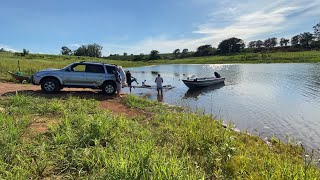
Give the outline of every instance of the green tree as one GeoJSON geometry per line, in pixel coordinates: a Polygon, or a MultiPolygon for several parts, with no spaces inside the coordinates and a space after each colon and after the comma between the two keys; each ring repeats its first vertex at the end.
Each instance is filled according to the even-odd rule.
{"type": "Polygon", "coordinates": [[[177,58],[179,57],[181,53],[180,50],[181,49],[177,49],[173,51],[174,56],[177,58]]]}
{"type": "Polygon", "coordinates": [[[258,41],[250,41],[248,44],[248,48],[255,48],[256,46],[256,42],[258,41]]]}
{"type": "Polygon", "coordinates": [[[273,37],[274,38],[269,38],[264,41],[264,46],[270,48],[271,47],[275,47],[277,44],[277,38],[273,37]]]}
{"type": "Polygon", "coordinates": [[[311,45],[314,39],[314,37],[312,33],[308,32],[303,32],[305,33],[300,34],[300,46],[301,44],[302,48],[306,48],[307,49],[311,48],[311,45]]]}
{"type": "Polygon", "coordinates": [[[74,55],[77,56],[82,56],[97,57],[101,57],[102,55],[102,48],[103,48],[102,46],[95,43],[94,44],[84,45],[83,45],[76,50],[74,51],[74,55]]]}
{"type": "Polygon", "coordinates": [[[159,55],[159,51],[155,50],[152,50],[150,53],[149,61],[150,60],[154,60],[161,59],[161,56],[159,55]]]}
{"type": "Polygon", "coordinates": [[[189,52],[188,49],[183,49],[182,53],[181,54],[181,58],[184,58],[189,56],[189,52]]]}
{"type": "Polygon", "coordinates": [[[224,40],[219,44],[218,49],[219,53],[222,54],[237,53],[241,52],[241,50],[245,48],[245,44],[243,40],[234,37],[232,38],[231,38],[224,40]]]}
{"type": "Polygon", "coordinates": [[[282,47],[287,46],[290,40],[285,38],[281,38],[280,41],[280,46],[282,47]]]}
{"type": "Polygon", "coordinates": [[[270,42],[271,46],[271,47],[275,47],[278,43],[277,38],[273,37],[272,39],[271,37],[271,44],[270,42]]]}
{"type": "Polygon", "coordinates": [[[212,47],[213,46],[206,44],[208,45],[203,45],[198,47],[196,52],[195,53],[196,56],[210,56],[215,54],[216,50],[216,49],[212,47]]]}
{"type": "Polygon", "coordinates": [[[259,40],[257,41],[256,42],[256,48],[260,48],[263,47],[264,43],[263,41],[259,40]]]}
{"type": "Polygon", "coordinates": [[[25,49],[24,48],[21,55],[24,56],[28,55],[29,53],[29,51],[25,49]]]}
{"type": "Polygon", "coordinates": [[[269,38],[265,40],[264,43],[264,47],[270,48],[271,46],[271,39],[269,38]]]}
{"type": "Polygon", "coordinates": [[[88,56],[91,57],[98,57],[98,58],[102,56],[102,51],[103,47],[102,46],[95,43],[94,44],[90,44],[87,46],[88,50],[88,56]]]}
{"type": "Polygon", "coordinates": [[[88,56],[88,49],[86,45],[83,45],[81,46],[77,49],[75,50],[73,54],[76,56],[88,56]]]}
{"type": "Polygon", "coordinates": [[[123,56],[127,56],[128,55],[125,51],[123,54],[123,56]]]}
{"type": "Polygon", "coordinates": [[[64,46],[62,47],[61,48],[61,54],[64,55],[72,55],[72,50],[65,46],[64,46]]]}
{"type": "Polygon", "coordinates": [[[301,36],[299,35],[295,35],[297,36],[293,36],[291,39],[291,43],[292,47],[297,47],[295,48],[300,47],[300,42],[301,36]]]}
{"type": "Polygon", "coordinates": [[[313,41],[311,44],[311,48],[315,48],[320,49],[320,40],[316,41],[313,41]]]}

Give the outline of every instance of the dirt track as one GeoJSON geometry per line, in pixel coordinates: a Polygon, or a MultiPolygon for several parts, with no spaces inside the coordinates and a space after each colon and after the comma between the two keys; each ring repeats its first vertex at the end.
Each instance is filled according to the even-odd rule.
{"type": "Polygon", "coordinates": [[[2,96],[6,94],[11,93],[18,91],[26,91],[31,90],[35,91],[40,90],[40,87],[38,86],[34,86],[27,84],[22,84],[8,83],[4,83],[0,82],[0,96],[2,96]]]}

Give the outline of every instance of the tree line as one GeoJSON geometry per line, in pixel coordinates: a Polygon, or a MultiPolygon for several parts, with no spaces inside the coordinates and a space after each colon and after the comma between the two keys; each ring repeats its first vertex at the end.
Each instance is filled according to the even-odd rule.
{"type": "Polygon", "coordinates": [[[136,61],[147,60],[168,59],[172,59],[192,57],[208,56],[221,55],[226,55],[244,52],[251,52],[290,51],[298,51],[316,49],[320,49],[320,22],[313,27],[314,31],[313,33],[307,32],[302,33],[294,36],[290,39],[284,38],[277,39],[279,38],[274,37],[263,40],[250,41],[246,46],[245,42],[241,39],[233,37],[225,40],[219,43],[218,47],[216,48],[209,44],[199,46],[195,52],[191,52],[187,49],[179,50],[181,49],[175,49],[172,54],[161,54],[156,50],[152,50],[149,55],[143,55],[145,54],[127,56],[125,52],[123,56],[117,54],[111,55],[110,54],[109,59],[112,55],[112,59],[125,60],[131,60],[136,61]]]}
{"type": "Polygon", "coordinates": [[[151,52],[147,55],[146,55],[142,53],[139,55],[135,55],[131,54],[129,57],[126,52],[122,55],[116,54],[109,54],[111,55],[107,58],[111,58],[117,60],[122,60],[143,61],[151,60],[166,59],[173,59],[182,58],[204,56],[209,56],[221,54],[226,54],[242,52],[241,51],[244,47],[245,49],[245,45],[243,40],[233,37],[234,38],[230,38],[223,41],[219,44],[218,48],[212,47],[212,45],[206,44],[208,45],[203,45],[198,47],[196,52],[189,51],[188,49],[183,49],[182,51],[179,49],[175,49],[172,54],[160,54],[158,50],[151,50],[151,52]]]}
{"type": "Polygon", "coordinates": [[[276,47],[279,43],[280,47],[289,47],[306,49],[319,48],[319,41],[316,35],[309,32],[306,32],[299,34],[292,37],[291,39],[281,38],[278,44],[278,39],[274,37],[273,38],[269,38],[264,41],[258,40],[249,42],[248,47],[249,48],[263,48],[261,47],[270,48],[276,47]]]}

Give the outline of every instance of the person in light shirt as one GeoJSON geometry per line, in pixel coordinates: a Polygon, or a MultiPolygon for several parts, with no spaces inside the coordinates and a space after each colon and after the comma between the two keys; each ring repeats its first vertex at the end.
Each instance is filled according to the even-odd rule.
{"type": "Polygon", "coordinates": [[[120,67],[116,67],[115,76],[116,81],[116,85],[117,97],[122,97],[120,94],[121,90],[122,82],[121,84],[122,80],[120,73],[121,70],[120,67]]]}
{"type": "Polygon", "coordinates": [[[162,83],[163,85],[163,79],[159,73],[157,78],[156,76],[155,82],[157,86],[157,91],[159,95],[160,91],[162,96],[163,94],[163,88],[162,83]]]}

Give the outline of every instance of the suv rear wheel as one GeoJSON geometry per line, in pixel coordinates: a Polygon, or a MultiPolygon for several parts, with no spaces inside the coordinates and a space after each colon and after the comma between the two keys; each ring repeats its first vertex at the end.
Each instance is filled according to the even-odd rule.
{"type": "Polygon", "coordinates": [[[42,91],[44,91],[46,93],[55,93],[59,91],[60,89],[60,85],[59,81],[53,78],[47,78],[43,80],[42,79],[41,86],[42,91]]]}
{"type": "Polygon", "coordinates": [[[104,83],[102,87],[103,94],[104,93],[108,95],[111,95],[115,93],[116,91],[116,84],[114,82],[108,81],[104,83]]]}

